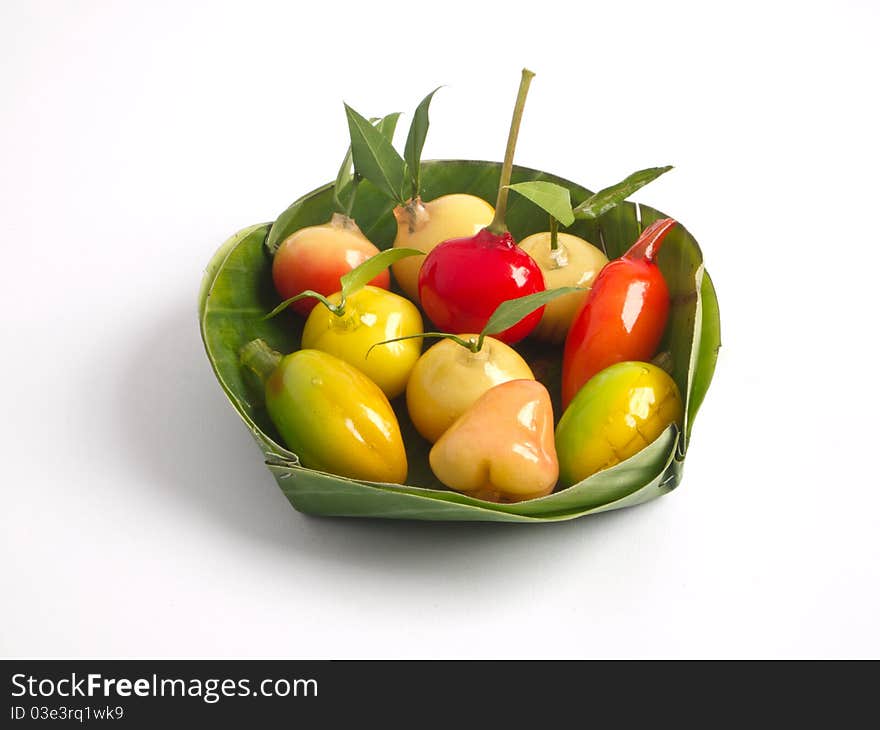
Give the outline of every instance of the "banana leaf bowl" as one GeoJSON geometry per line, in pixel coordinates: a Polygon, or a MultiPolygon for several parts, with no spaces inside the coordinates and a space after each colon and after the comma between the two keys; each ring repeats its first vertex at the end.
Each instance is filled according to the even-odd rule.
{"type": "MultiPolygon", "coordinates": [[[[560,521],[638,504],[669,493],[680,481],[694,418],[711,382],[720,343],[720,320],[716,295],[697,242],[680,224],[666,237],[658,262],[671,292],[670,318],[660,349],[664,367],[670,372],[685,400],[684,422],[669,427],[659,438],[634,456],[575,485],[540,498],[512,504],[494,504],[448,490],[433,475],[428,464],[429,443],[417,433],[408,416],[404,395],[393,401],[407,448],[409,471],[406,485],[358,481],[303,467],[297,455],[285,448],[265,409],[261,390],[239,366],[240,347],[258,336],[285,354],[299,348],[303,320],[290,312],[266,321],[262,317],[278,303],[271,276],[272,253],[288,235],[300,228],[326,222],[334,210],[331,184],[300,197],[272,223],[253,225],[235,234],[220,247],[207,266],[199,297],[199,321],[207,356],[223,391],[255,439],[279,487],[298,511],[317,515],[449,521],[495,521],[525,523],[560,521]]],[[[500,176],[500,163],[462,160],[435,160],[422,163],[423,197],[427,200],[454,192],[470,193],[493,203],[500,176]]],[[[580,220],[567,230],[603,248],[610,259],[621,255],[651,221],[668,216],[648,206],[624,202],[594,220],[580,220]]],[[[390,202],[364,180],[352,214],[366,236],[382,250],[391,246],[397,229],[390,202]]],[[[552,395],[557,422],[562,413],[559,400],[562,348],[525,340],[517,348],[552,395]]],[[[547,228],[547,215],[523,198],[511,196],[506,223],[517,240],[547,228]]],[[[583,200],[591,191],[548,173],[515,166],[512,181],[548,180],[569,188],[573,200],[583,200]]]]}

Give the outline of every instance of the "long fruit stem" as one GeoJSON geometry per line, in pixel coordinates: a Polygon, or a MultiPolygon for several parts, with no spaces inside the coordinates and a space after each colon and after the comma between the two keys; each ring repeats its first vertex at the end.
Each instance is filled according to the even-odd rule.
{"type": "Polygon", "coordinates": [[[500,235],[507,231],[505,220],[509,190],[507,186],[510,184],[514,156],[521,120],[530,83],[535,74],[531,71],[524,68],[522,72],[521,80],[516,102],[513,113],[501,176],[494,218],[487,228],[492,234],[500,235]]]}

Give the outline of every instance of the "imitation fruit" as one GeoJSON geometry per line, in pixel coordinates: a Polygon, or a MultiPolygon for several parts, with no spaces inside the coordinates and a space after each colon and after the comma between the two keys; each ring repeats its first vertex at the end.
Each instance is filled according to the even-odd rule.
{"type": "Polygon", "coordinates": [[[683,413],[682,400],[676,384],[666,372],[653,364],[641,362],[622,362],[611,366],[594,376],[579,392],[565,411],[556,429],[556,446],[560,469],[560,487],[571,486],[599,471],[610,467],[632,456],[656,439],[671,423],[681,424],[683,413]]]}
{"type": "MultiPolygon", "coordinates": [[[[488,226],[472,236],[448,240],[435,247],[425,258],[419,276],[419,294],[424,311],[439,329],[450,332],[480,331],[499,303],[545,290],[545,283],[538,264],[524,251],[520,249],[507,229],[505,219],[515,148],[529,85],[534,74],[524,68],[511,124],[493,220],[488,226]]],[[[526,337],[540,321],[543,312],[539,308],[505,331],[496,334],[496,338],[511,345],[526,337]]]]}
{"type": "MultiPolygon", "coordinates": [[[[429,126],[429,107],[436,89],[425,97],[415,110],[407,137],[404,156],[400,156],[392,145],[390,136],[377,131],[369,121],[346,104],[346,110],[351,140],[352,157],[356,176],[368,179],[395,204],[393,211],[397,224],[397,233],[393,243],[393,248],[411,248],[427,253],[445,239],[472,235],[493,220],[494,208],[478,196],[461,193],[448,194],[426,202],[421,197],[421,157],[429,126]]],[[[392,267],[394,276],[404,293],[415,302],[419,301],[418,278],[423,258],[397,260],[392,267]]]]}
{"type": "Polygon", "coordinates": [[[477,498],[497,502],[517,502],[550,494],[556,484],[559,470],[554,442],[552,405],[548,391],[542,384],[532,380],[512,380],[490,388],[465,411],[434,445],[429,455],[430,465],[437,478],[450,488],[477,498]]]}
{"type": "MultiPolygon", "coordinates": [[[[350,215],[359,180],[351,173],[351,150],[348,151],[334,186],[334,201],[336,209],[327,223],[301,228],[285,238],[274,253],[272,271],[274,285],[282,299],[290,299],[308,289],[326,296],[339,291],[342,276],[380,251],[363,233],[350,215]]],[[[377,121],[376,134],[389,136],[393,134],[398,115],[394,114],[377,121]]],[[[305,316],[315,307],[316,301],[310,297],[294,301],[291,306],[295,311],[305,316]]],[[[390,284],[390,273],[384,268],[368,283],[387,290],[390,284]]]]}
{"type": "Polygon", "coordinates": [[[404,483],[407,473],[407,459],[399,424],[388,400],[379,387],[359,370],[332,355],[316,350],[304,349],[285,356],[272,350],[263,340],[254,340],[243,347],[240,354],[241,363],[256,374],[264,383],[265,401],[269,416],[289,449],[296,453],[305,467],[355,479],[396,483],[404,483]]]}
{"type": "Polygon", "coordinates": [[[668,218],[652,223],[627,252],[604,267],[593,283],[591,292],[574,318],[566,339],[563,360],[562,405],[566,408],[580,389],[598,372],[615,363],[630,360],[646,361],[653,357],[661,340],[667,321],[670,304],[668,287],[656,262],[656,257],[664,238],[677,222],[668,218]]]}
{"type": "Polygon", "coordinates": [[[520,247],[535,259],[541,269],[547,289],[565,286],[574,286],[582,290],[548,304],[541,320],[532,335],[538,339],[553,343],[563,342],[575,314],[586,299],[595,278],[608,261],[606,254],[594,245],[579,236],[559,232],[559,225],[569,227],[578,219],[592,220],[624,201],[627,197],[672,168],[667,166],[639,170],[618,183],[589,196],[574,208],[571,203],[570,190],[553,182],[538,180],[514,184],[509,187],[533,202],[550,215],[550,230],[532,235],[520,242],[520,247]]]}
{"type": "Polygon", "coordinates": [[[322,302],[322,306],[315,307],[306,320],[301,343],[303,348],[320,350],[338,357],[361,371],[377,384],[388,397],[392,398],[403,393],[412,370],[421,352],[422,317],[415,305],[407,299],[389,291],[365,284],[379,270],[385,270],[391,262],[409,256],[421,256],[421,252],[408,249],[392,249],[378,254],[341,277],[341,290],[325,297],[312,290],[306,290],[275,308],[268,316],[273,316],[289,305],[306,298],[322,302]],[[374,344],[393,340],[368,357],[374,344]]]}

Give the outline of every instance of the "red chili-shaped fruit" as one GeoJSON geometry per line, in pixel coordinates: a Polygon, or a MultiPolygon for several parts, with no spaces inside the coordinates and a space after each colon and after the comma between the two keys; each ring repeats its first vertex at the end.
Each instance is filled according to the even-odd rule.
{"type": "MultiPolygon", "coordinates": [[[[452,333],[481,332],[500,302],[543,291],[545,287],[542,272],[534,259],[518,247],[509,232],[494,234],[487,227],[471,237],[448,240],[435,247],[424,260],[419,276],[419,296],[425,312],[439,330],[452,333]]],[[[510,328],[492,336],[508,344],[515,343],[527,336],[538,324],[543,314],[542,306],[510,328]]]]}
{"type": "Polygon", "coordinates": [[[655,222],[646,229],[632,247],[622,256],[606,265],[596,278],[589,296],[576,314],[566,340],[563,361],[562,388],[563,407],[567,407],[579,390],[595,374],[616,363],[626,361],[647,361],[654,356],[666,326],[670,304],[668,287],[655,260],[663,239],[677,222],[667,218],[655,222]]]}

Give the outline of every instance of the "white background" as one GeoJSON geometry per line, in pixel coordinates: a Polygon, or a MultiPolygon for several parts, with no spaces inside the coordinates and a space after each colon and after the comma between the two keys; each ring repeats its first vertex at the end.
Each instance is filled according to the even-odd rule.
{"type": "Polygon", "coordinates": [[[4,0],[0,6],[0,222],[3,232],[0,265],[0,475],[0,652],[3,656],[214,657],[880,657],[880,584],[877,313],[878,281],[878,4],[871,2],[717,3],[474,3],[299,3],[63,2],[4,0]],[[715,380],[696,424],[683,484],[673,495],[634,509],[547,526],[452,525],[309,518],[290,508],[211,374],[197,331],[196,298],[203,267],[226,236],[251,223],[271,220],[299,195],[332,178],[347,142],[342,100],[369,115],[408,110],[439,83],[425,157],[501,158],[521,66],[536,70],[516,161],[549,170],[597,189],[640,167],[671,163],[677,168],[635,196],[682,220],[700,241],[720,297],[724,343],[715,380]]]}

